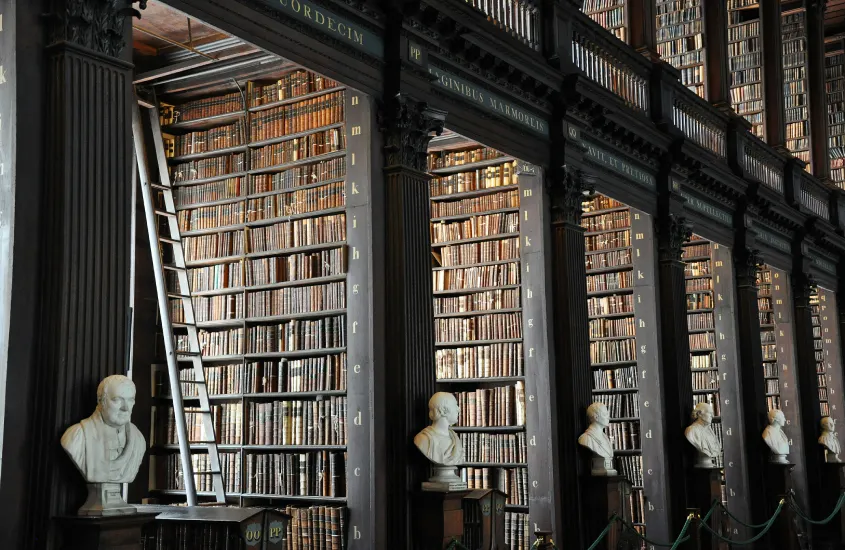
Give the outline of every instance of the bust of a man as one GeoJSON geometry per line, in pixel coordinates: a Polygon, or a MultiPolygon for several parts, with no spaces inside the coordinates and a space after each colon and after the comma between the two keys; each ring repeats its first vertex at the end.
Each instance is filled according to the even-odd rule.
{"type": "Polygon", "coordinates": [[[609,424],[610,415],[605,404],[601,402],[594,402],[587,408],[586,415],[590,423],[588,429],[578,438],[578,443],[591,451],[594,455],[591,462],[591,475],[598,476],[617,475],[613,462],[613,447],[611,442],[604,430],[609,424]]]}
{"type": "Polygon", "coordinates": [[[698,403],[693,410],[692,417],[693,423],[686,428],[685,433],[685,437],[695,448],[697,452],[696,461],[693,467],[700,468],[714,468],[716,465],[714,459],[720,456],[722,452],[722,445],[713,431],[711,427],[714,414],[712,406],[707,403],[698,403]]]}
{"type": "Polygon", "coordinates": [[[837,463],[842,462],[839,456],[841,449],[838,439],[838,435],[835,431],[835,420],[830,417],[823,417],[821,420],[821,428],[822,432],[818,440],[819,444],[825,447],[825,461],[829,463],[837,463]]]}
{"type": "MultiPolygon", "coordinates": [[[[136,393],[135,386],[131,379],[122,375],[113,375],[102,380],[97,389],[97,407],[92,415],[67,429],[61,439],[61,445],[89,485],[89,499],[79,512],[82,515],[109,515],[108,510],[125,509],[127,505],[120,496],[119,484],[134,481],[146,448],[146,442],[142,434],[130,421],[136,393]]],[[[116,514],[135,512],[133,507],[130,511],[111,511],[116,514]]]]}
{"type": "Polygon", "coordinates": [[[773,409],[768,412],[769,425],[763,430],[763,439],[771,451],[770,462],[778,464],[788,464],[787,456],[789,453],[789,441],[787,435],[783,432],[782,428],[785,424],[785,417],[782,411],[778,409],[773,409]]]}
{"type": "Polygon", "coordinates": [[[436,392],[429,401],[429,418],[432,423],[415,436],[414,442],[417,447],[426,457],[431,462],[438,465],[453,466],[464,462],[464,452],[461,440],[458,436],[450,427],[458,421],[460,409],[453,394],[445,392],[436,392]]]}

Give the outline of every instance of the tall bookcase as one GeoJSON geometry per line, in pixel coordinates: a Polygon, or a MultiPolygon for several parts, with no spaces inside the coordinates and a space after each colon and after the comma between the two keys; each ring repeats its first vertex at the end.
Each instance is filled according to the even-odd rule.
{"type": "Polygon", "coordinates": [[[665,513],[662,479],[654,475],[660,452],[658,443],[662,438],[657,387],[656,320],[654,278],[654,261],[652,225],[647,215],[604,195],[598,195],[585,203],[582,224],[585,230],[585,260],[586,264],[591,368],[593,376],[593,398],[607,405],[611,418],[608,434],[613,444],[617,470],[631,481],[633,489],[628,508],[632,516],[628,518],[642,534],[665,513]]]}
{"type": "Polygon", "coordinates": [[[826,44],[825,63],[825,85],[827,110],[828,148],[830,167],[830,178],[841,188],[845,183],[845,53],[842,38],[826,44]]]}
{"type": "Polygon", "coordinates": [[[835,293],[822,287],[817,287],[811,298],[812,317],[816,366],[818,378],[820,410],[822,416],[829,416],[835,419],[838,427],[843,418],[843,408],[845,408],[845,399],[843,399],[842,366],[841,348],[837,318],[835,293]]]}
{"type": "Polygon", "coordinates": [[[628,11],[627,0],[584,0],[582,11],[591,18],[624,42],[628,41],[629,12],[628,11]]]}
{"type": "Polygon", "coordinates": [[[810,129],[808,94],[807,47],[807,14],[805,8],[799,8],[782,12],[782,32],[784,99],[784,114],[786,145],[793,155],[806,163],[806,169],[812,174],[811,158],[810,129]]]}
{"type": "Polygon", "coordinates": [[[760,139],[765,139],[764,120],[762,49],[760,10],[757,0],[728,0],[728,42],[729,68],[731,73],[730,90],[731,102],[735,111],[746,118],[752,125],[752,130],[760,139]]]}
{"type": "Polygon", "coordinates": [[[505,509],[506,545],[515,550],[528,550],[531,544],[531,526],[529,519],[528,448],[526,430],[525,356],[523,345],[523,302],[520,235],[520,186],[516,160],[492,149],[465,142],[461,146],[432,150],[429,155],[431,211],[432,280],[434,297],[436,380],[441,391],[454,392],[461,408],[461,417],[455,431],[459,433],[466,455],[460,471],[469,488],[497,488],[508,494],[505,509]]]}
{"type": "Polygon", "coordinates": [[[747,489],[744,469],[742,427],[739,408],[739,392],[738,355],[735,322],[732,258],[729,248],[695,235],[684,246],[682,258],[686,265],[685,271],[690,355],[694,399],[695,403],[704,402],[711,404],[714,409],[713,429],[723,446],[723,456],[716,462],[723,469],[722,484],[722,501],[729,504],[730,508],[741,515],[745,514],[747,489]]]}
{"type": "MultiPolygon", "coordinates": [[[[369,382],[359,368],[352,375],[346,364],[373,364],[364,327],[370,314],[366,305],[367,267],[359,252],[367,248],[365,233],[369,217],[369,146],[360,128],[369,129],[371,107],[367,97],[313,73],[299,70],[250,82],[229,94],[162,106],[163,131],[189,274],[190,292],[193,298],[228,499],[235,504],[283,507],[294,516],[287,537],[304,548],[327,544],[344,548],[369,548],[370,479],[369,382]],[[347,163],[347,157],[357,154],[358,162],[347,163]]],[[[165,372],[154,365],[152,394],[156,403],[152,412],[150,495],[164,501],[178,501],[184,493],[165,372]]],[[[186,398],[188,432],[199,433],[199,421],[186,398]]],[[[202,496],[210,485],[210,475],[194,474],[202,496]]],[[[178,328],[181,315],[179,299],[171,301],[171,314],[178,328]]],[[[192,371],[184,369],[184,393],[190,396],[192,371]]],[[[178,282],[168,277],[169,291],[178,296],[178,282]]],[[[202,471],[204,455],[197,454],[195,469],[202,471]]],[[[176,335],[177,349],[185,349],[183,336],[176,335]]]]}
{"type": "Polygon", "coordinates": [[[704,38],[704,25],[702,0],[656,0],[656,29],[657,51],[664,60],[680,70],[682,83],[701,97],[706,97],[706,56],[704,38]]]}

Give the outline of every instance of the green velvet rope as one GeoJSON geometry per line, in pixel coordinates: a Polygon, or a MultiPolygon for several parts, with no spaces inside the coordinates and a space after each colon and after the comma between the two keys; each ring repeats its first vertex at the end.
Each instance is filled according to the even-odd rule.
{"type": "Polygon", "coordinates": [[[712,529],[705,523],[701,523],[700,527],[703,528],[719,539],[732,545],[737,546],[742,546],[754,543],[765,535],[770,530],[780,513],[786,501],[782,499],[779,503],[777,508],[773,515],[767,523],[762,531],[750,539],[743,541],[737,541],[724,537],[712,529]]]}
{"type": "Polygon", "coordinates": [[[730,518],[744,527],[754,529],[758,529],[764,527],[768,524],[768,521],[758,524],[752,524],[746,523],[741,520],[734,515],[725,507],[723,503],[719,501],[718,504],[730,518]]]}
{"type": "Polygon", "coordinates": [[[795,502],[793,496],[790,496],[790,505],[795,513],[802,519],[813,525],[824,525],[830,522],[837,515],[845,501],[845,491],[840,496],[834,509],[828,517],[820,521],[816,521],[811,519],[803,513],[795,502]]]}
{"type": "Polygon", "coordinates": [[[611,527],[618,518],[615,512],[611,517],[607,525],[596,540],[589,546],[588,550],[594,550],[598,544],[602,541],[609,531],[611,527]]]}
{"type": "Polygon", "coordinates": [[[461,543],[458,539],[453,537],[450,543],[447,547],[446,550],[469,550],[468,548],[461,543]]]}
{"type": "Polygon", "coordinates": [[[690,537],[685,535],[690,523],[694,517],[691,513],[687,518],[687,519],[680,533],[674,542],[670,543],[661,543],[653,541],[638,532],[634,526],[622,518],[617,518],[617,520],[630,530],[638,537],[647,543],[655,546],[664,547],[669,547],[673,550],[680,544],[687,541],[690,537]]]}

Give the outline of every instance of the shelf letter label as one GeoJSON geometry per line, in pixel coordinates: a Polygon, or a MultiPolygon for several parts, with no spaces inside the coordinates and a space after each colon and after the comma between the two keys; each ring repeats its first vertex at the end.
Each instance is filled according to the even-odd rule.
{"type": "Polygon", "coordinates": [[[356,183],[355,182],[351,182],[351,187],[352,189],[351,194],[359,194],[359,190],[356,183]]]}
{"type": "Polygon", "coordinates": [[[534,402],[535,401],[535,397],[532,393],[532,395],[529,395],[528,398],[530,402],[534,402]]]}
{"type": "Polygon", "coordinates": [[[532,319],[528,319],[528,326],[529,328],[533,328],[534,327],[533,322],[533,317],[532,319]]]}
{"type": "Polygon", "coordinates": [[[652,431],[650,428],[647,433],[646,431],[646,438],[648,439],[652,439],[653,437],[652,431]]]}
{"type": "Polygon", "coordinates": [[[353,294],[355,295],[359,294],[359,284],[353,284],[353,294]]]}
{"type": "Polygon", "coordinates": [[[361,134],[361,126],[354,126],[351,128],[351,132],[352,136],[356,136],[361,134]]]}
{"type": "Polygon", "coordinates": [[[360,259],[360,254],[357,248],[358,247],[353,247],[353,251],[352,258],[353,260],[357,260],[360,259]]]}
{"type": "Polygon", "coordinates": [[[361,365],[359,364],[357,364],[353,366],[353,369],[352,369],[355,374],[359,374],[361,371],[361,365]]]}
{"type": "Polygon", "coordinates": [[[531,289],[529,287],[527,290],[527,299],[532,299],[533,297],[533,293],[531,289]]]}
{"type": "Polygon", "coordinates": [[[534,348],[532,347],[533,348],[529,348],[529,357],[534,357],[534,348]]]}
{"type": "Polygon", "coordinates": [[[639,319],[638,322],[638,324],[640,328],[644,328],[646,325],[645,321],[643,319],[639,319]]]}
{"type": "Polygon", "coordinates": [[[353,105],[354,106],[359,104],[359,96],[356,95],[351,97],[351,105],[353,105]]]}
{"type": "Polygon", "coordinates": [[[362,533],[358,530],[357,526],[353,525],[353,539],[358,540],[362,538],[362,533]]]}
{"type": "Polygon", "coordinates": [[[530,247],[531,246],[531,242],[529,238],[526,235],[525,240],[525,245],[526,247],[530,247]]]}
{"type": "Polygon", "coordinates": [[[536,447],[536,436],[534,435],[532,435],[529,441],[530,446],[532,446],[536,447]]]}
{"type": "Polygon", "coordinates": [[[361,468],[359,467],[355,467],[357,468],[354,468],[353,472],[356,477],[360,477],[360,472],[361,468]]]}
{"type": "Polygon", "coordinates": [[[357,326],[358,322],[356,321],[355,320],[352,324],[352,334],[356,334],[357,332],[357,326]]]}
{"type": "Polygon", "coordinates": [[[362,414],[360,410],[361,409],[359,409],[353,420],[354,424],[358,426],[362,426],[362,414]]]}
{"type": "Polygon", "coordinates": [[[533,193],[531,189],[524,189],[524,197],[530,197],[534,194],[533,193]]]}

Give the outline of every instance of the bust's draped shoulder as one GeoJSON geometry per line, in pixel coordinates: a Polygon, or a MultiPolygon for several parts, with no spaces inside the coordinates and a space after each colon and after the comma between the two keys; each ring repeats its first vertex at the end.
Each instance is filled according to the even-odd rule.
{"type": "Polygon", "coordinates": [[[63,448],[80,470],[84,472],[85,452],[86,446],[84,432],[81,424],[78,423],[71,426],[66,430],[61,439],[61,444],[63,448]]]}

